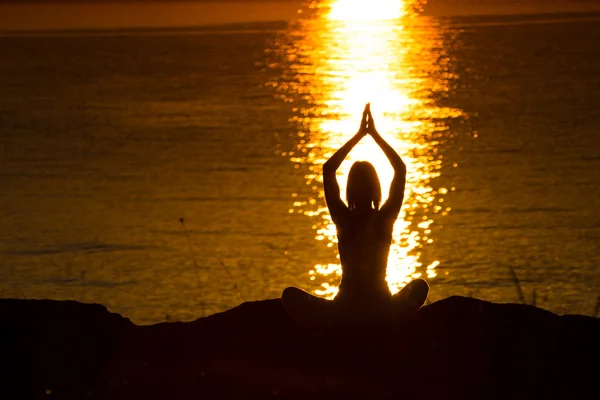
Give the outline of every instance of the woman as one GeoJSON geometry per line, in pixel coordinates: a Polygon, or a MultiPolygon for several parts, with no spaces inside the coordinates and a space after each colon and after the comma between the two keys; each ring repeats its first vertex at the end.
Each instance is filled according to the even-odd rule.
{"type": "Polygon", "coordinates": [[[287,288],[282,295],[283,304],[287,311],[302,324],[307,322],[305,313],[311,314],[318,313],[319,307],[335,307],[336,311],[344,310],[345,316],[354,315],[359,318],[375,314],[384,314],[391,313],[395,319],[416,312],[424,303],[429,290],[427,283],[421,279],[413,280],[398,293],[392,297],[386,281],[386,271],[394,224],[397,218],[403,201],[406,175],[406,166],[396,152],[377,132],[370,109],[370,104],[366,104],[359,131],[323,165],[323,179],[326,203],[337,230],[339,252],[342,269],[342,279],[338,293],[333,302],[318,298],[296,288],[287,288]],[[355,145],[368,134],[372,136],[387,157],[394,169],[394,176],[387,201],[380,207],[381,197],[381,188],[377,174],[372,164],[364,161],[355,162],[349,173],[346,192],[347,206],[340,197],[340,190],[336,178],[336,172],[342,162],[355,145]]]}

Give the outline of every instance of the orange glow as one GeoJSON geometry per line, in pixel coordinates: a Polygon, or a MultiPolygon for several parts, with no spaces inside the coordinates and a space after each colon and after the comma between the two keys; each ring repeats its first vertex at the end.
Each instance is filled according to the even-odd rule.
{"type": "MultiPolygon", "coordinates": [[[[291,102],[299,98],[312,105],[299,111],[303,116],[296,118],[308,133],[301,133],[300,151],[291,158],[292,162],[311,165],[312,173],[306,176],[307,185],[315,186],[315,181],[322,182],[321,166],[337,149],[356,133],[365,103],[370,102],[378,131],[403,158],[408,170],[404,204],[394,229],[394,238],[388,261],[387,281],[393,294],[415,277],[435,278],[438,261],[424,267],[420,261],[420,248],[431,243],[431,226],[437,213],[441,211],[441,197],[447,190],[434,191],[429,182],[439,175],[442,158],[437,155],[438,136],[448,128],[436,120],[461,116],[461,110],[438,107],[431,94],[449,92],[452,75],[448,71],[448,59],[444,57],[444,46],[438,26],[430,20],[415,14],[420,4],[415,2],[394,0],[372,0],[367,4],[352,0],[335,0],[313,4],[311,15],[299,21],[290,35],[296,39],[293,45],[281,49],[289,59],[300,60],[289,67],[297,78],[283,90],[282,97],[291,102]]],[[[371,138],[367,136],[357,145],[338,171],[338,180],[344,199],[347,175],[354,160],[368,160],[378,170],[385,202],[393,174],[392,168],[383,153],[371,138]]],[[[336,231],[323,200],[322,184],[307,204],[300,202],[297,206],[307,216],[315,221],[316,239],[328,247],[336,249],[336,231]]],[[[316,294],[330,298],[335,296],[341,268],[339,264],[317,265],[310,273],[311,279],[322,285],[316,294]]]]}

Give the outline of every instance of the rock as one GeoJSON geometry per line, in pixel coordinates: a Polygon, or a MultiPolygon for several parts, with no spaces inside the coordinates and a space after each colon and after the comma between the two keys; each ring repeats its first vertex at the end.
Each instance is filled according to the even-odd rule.
{"type": "Polygon", "coordinates": [[[66,398],[81,397],[83,388],[93,388],[103,384],[102,380],[108,361],[119,357],[127,331],[135,327],[133,323],[117,314],[109,313],[104,306],[93,304],[84,304],[72,301],[26,300],[2,299],[0,303],[0,374],[7,379],[1,390],[18,393],[19,396],[5,398],[38,398],[47,393],[66,398]]]}
{"type": "Polygon", "coordinates": [[[279,299],[245,303],[231,310],[189,322],[162,323],[150,326],[139,326],[100,305],[44,300],[0,300],[1,372],[7,379],[1,389],[12,398],[99,398],[103,399],[276,398],[418,398],[422,399],[509,398],[599,398],[600,391],[597,384],[600,329],[600,319],[571,315],[559,316],[534,306],[492,303],[466,297],[451,297],[422,308],[413,319],[400,326],[384,326],[338,330],[306,330],[296,325],[283,310],[279,299]]]}

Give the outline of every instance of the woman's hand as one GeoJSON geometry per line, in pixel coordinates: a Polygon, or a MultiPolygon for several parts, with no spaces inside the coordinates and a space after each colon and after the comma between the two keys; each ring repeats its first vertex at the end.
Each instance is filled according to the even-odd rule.
{"type": "Polygon", "coordinates": [[[361,138],[367,135],[369,132],[370,127],[369,126],[368,116],[370,115],[370,103],[367,103],[363,112],[363,115],[358,133],[357,133],[361,138]]]}
{"type": "Polygon", "coordinates": [[[406,178],[406,166],[398,154],[381,136],[376,130],[374,120],[371,113],[370,105],[366,108],[368,119],[368,132],[384,153],[392,165],[394,172],[394,176],[390,188],[390,193],[387,200],[380,209],[380,211],[384,217],[392,226],[398,215],[403,202],[406,178]]]}
{"type": "Polygon", "coordinates": [[[373,117],[371,113],[370,107],[370,103],[368,103],[366,108],[365,109],[367,112],[368,118],[368,122],[367,133],[373,135],[371,136],[379,135],[375,127],[375,125],[373,117]]]}
{"type": "Polygon", "coordinates": [[[359,143],[362,138],[368,134],[369,126],[369,104],[367,104],[363,112],[362,120],[358,132],[351,138],[326,161],[323,165],[323,182],[325,198],[332,220],[336,225],[341,222],[349,211],[347,207],[341,199],[340,194],[340,189],[336,177],[336,172],[339,167],[345,158],[355,145],[359,143]]]}

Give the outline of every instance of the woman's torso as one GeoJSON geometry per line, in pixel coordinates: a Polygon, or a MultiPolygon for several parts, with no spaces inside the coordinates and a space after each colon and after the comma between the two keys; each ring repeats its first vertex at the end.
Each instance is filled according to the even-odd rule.
{"type": "Polygon", "coordinates": [[[386,280],[387,262],[392,238],[393,224],[385,220],[381,212],[377,210],[371,210],[366,212],[351,211],[350,218],[337,225],[338,246],[342,268],[342,280],[339,293],[336,299],[344,299],[362,301],[376,300],[389,297],[390,293],[386,280]]]}

